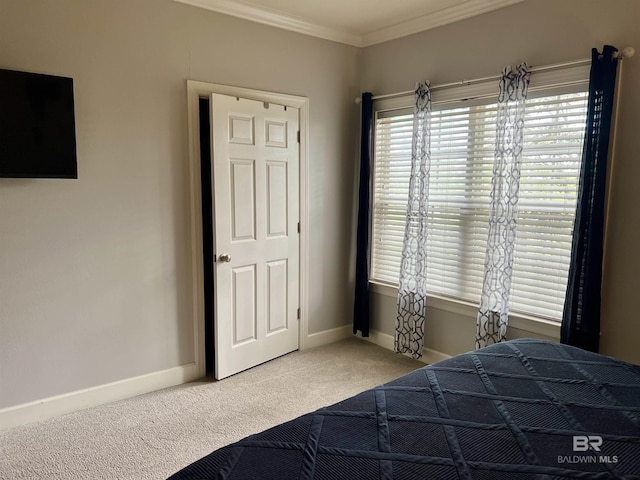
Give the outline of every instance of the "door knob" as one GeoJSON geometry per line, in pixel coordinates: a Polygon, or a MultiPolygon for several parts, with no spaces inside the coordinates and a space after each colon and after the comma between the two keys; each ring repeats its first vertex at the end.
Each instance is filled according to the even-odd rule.
{"type": "Polygon", "coordinates": [[[231,256],[228,254],[222,254],[218,256],[218,261],[221,262],[230,262],[231,260],[231,256]]]}

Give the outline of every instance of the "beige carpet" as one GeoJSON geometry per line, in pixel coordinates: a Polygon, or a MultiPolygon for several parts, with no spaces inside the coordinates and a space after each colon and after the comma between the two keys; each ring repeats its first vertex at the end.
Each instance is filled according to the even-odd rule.
{"type": "Polygon", "coordinates": [[[287,355],[219,382],[195,382],[62,416],[42,422],[0,431],[0,479],[92,479],[162,479],[213,450],[252,434],[316,409],[339,401],[367,389],[394,379],[424,364],[355,338],[337,343],[287,355]]]}

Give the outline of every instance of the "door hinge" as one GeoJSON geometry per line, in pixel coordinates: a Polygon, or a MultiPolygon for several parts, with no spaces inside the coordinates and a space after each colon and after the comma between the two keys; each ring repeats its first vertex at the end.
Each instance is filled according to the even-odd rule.
{"type": "Polygon", "coordinates": [[[301,226],[300,222],[298,222],[297,227],[297,233],[301,233],[301,226]]]}
{"type": "Polygon", "coordinates": [[[301,317],[301,311],[299,307],[297,310],[297,319],[300,319],[301,317]]]}
{"type": "Polygon", "coordinates": [[[301,134],[299,129],[297,132],[297,142],[300,143],[301,139],[301,134]]]}

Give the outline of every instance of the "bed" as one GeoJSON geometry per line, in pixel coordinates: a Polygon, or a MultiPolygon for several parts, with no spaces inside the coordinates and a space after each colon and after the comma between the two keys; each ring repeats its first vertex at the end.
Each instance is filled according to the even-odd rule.
{"type": "Polygon", "coordinates": [[[318,479],[322,480],[357,479],[497,479],[512,480],[545,479],[640,479],[640,367],[572,347],[552,342],[526,339],[500,343],[421,368],[398,379],[252,436],[213,452],[171,476],[169,480],[192,479],[318,479]]]}

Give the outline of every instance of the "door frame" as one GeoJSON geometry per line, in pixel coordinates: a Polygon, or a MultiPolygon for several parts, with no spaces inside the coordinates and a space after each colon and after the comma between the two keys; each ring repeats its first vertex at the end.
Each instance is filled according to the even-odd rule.
{"type": "Polygon", "coordinates": [[[191,80],[187,80],[190,194],[190,225],[191,243],[194,340],[194,358],[199,377],[205,376],[206,370],[204,335],[205,324],[204,317],[204,266],[202,232],[202,224],[200,143],[199,98],[208,97],[215,93],[282,105],[299,109],[299,128],[300,132],[299,155],[299,194],[300,218],[299,305],[300,311],[298,349],[302,350],[306,348],[308,333],[308,271],[309,239],[308,232],[309,204],[308,200],[309,188],[308,162],[309,156],[309,99],[304,97],[191,80]]]}

